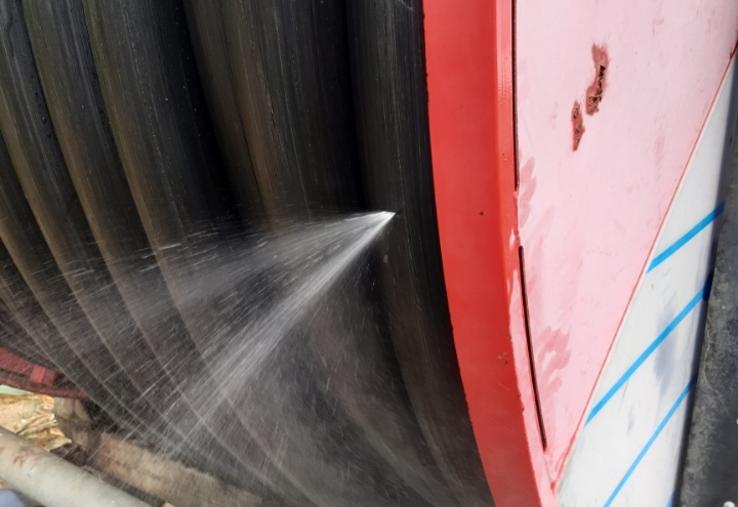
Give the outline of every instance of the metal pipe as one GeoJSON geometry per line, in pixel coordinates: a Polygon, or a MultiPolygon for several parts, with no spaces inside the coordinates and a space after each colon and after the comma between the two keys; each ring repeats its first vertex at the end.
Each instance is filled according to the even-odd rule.
{"type": "Polygon", "coordinates": [[[89,473],[26,441],[5,429],[0,428],[0,478],[17,490],[36,501],[48,507],[146,507],[145,503],[95,477],[89,473]]]}

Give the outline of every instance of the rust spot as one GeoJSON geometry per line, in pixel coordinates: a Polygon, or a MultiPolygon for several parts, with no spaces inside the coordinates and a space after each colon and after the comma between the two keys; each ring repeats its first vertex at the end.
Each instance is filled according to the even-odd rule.
{"type": "Polygon", "coordinates": [[[34,450],[33,448],[25,446],[21,446],[18,450],[12,461],[14,465],[23,466],[29,458],[33,458],[34,450]]]}
{"type": "Polygon", "coordinates": [[[575,152],[577,150],[585,130],[583,118],[579,101],[575,101],[573,105],[571,113],[572,131],[572,148],[575,152]]]}
{"type": "Polygon", "coordinates": [[[606,85],[607,68],[609,64],[609,58],[605,46],[592,45],[592,54],[595,70],[595,76],[593,81],[587,89],[586,96],[586,110],[587,114],[592,115],[599,110],[599,105],[602,100],[606,85]]]}

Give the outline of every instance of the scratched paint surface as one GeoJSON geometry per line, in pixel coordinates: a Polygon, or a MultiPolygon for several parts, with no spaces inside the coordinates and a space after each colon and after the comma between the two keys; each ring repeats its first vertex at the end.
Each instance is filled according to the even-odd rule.
{"type": "Polygon", "coordinates": [[[738,3],[731,0],[693,0],[605,3],[594,0],[567,0],[560,2],[532,0],[516,4],[516,61],[518,160],[520,170],[519,225],[526,267],[526,285],[533,352],[547,442],[546,457],[552,479],[557,479],[603,364],[722,78],[737,38],[738,3]],[[602,91],[595,86],[599,70],[593,44],[607,51],[606,77],[602,91]],[[573,140],[573,106],[578,100],[583,122],[578,143],[573,140]],[[595,112],[587,114],[586,101],[592,91],[601,92],[595,112]]]}
{"type": "Polygon", "coordinates": [[[693,375],[708,293],[716,225],[720,220],[723,182],[729,171],[735,170],[736,122],[738,115],[737,90],[732,65],[674,200],[648,264],[647,270],[627,312],[612,352],[587,410],[587,416],[567,463],[559,493],[560,504],[570,507],[600,505],[666,505],[675,490],[682,441],[689,399],[684,393],[693,375]]]}

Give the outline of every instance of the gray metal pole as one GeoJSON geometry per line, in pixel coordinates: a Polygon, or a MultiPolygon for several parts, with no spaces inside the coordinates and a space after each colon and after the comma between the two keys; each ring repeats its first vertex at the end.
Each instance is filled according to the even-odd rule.
{"type": "Polygon", "coordinates": [[[110,485],[83,470],[28,442],[8,431],[0,428],[0,478],[14,488],[34,500],[48,507],[146,507],[145,503],[110,485]]]}

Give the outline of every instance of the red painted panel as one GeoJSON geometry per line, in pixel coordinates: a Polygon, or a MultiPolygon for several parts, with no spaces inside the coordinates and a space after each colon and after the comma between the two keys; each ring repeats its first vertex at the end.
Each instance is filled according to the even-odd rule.
{"type": "Polygon", "coordinates": [[[85,398],[85,394],[75,388],[60,387],[46,384],[35,383],[28,378],[24,376],[0,370],[0,384],[4,384],[15,388],[27,391],[55,397],[81,399],[85,398]]]}
{"type": "Polygon", "coordinates": [[[28,361],[6,349],[0,347],[0,384],[5,384],[17,388],[52,396],[71,398],[84,398],[85,394],[75,388],[57,385],[60,375],[53,371],[28,361]]]}
{"type": "Polygon", "coordinates": [[[534,360],[548,445],[546,455],[551,476],[557,479],[613,339],[727,65],[736,40],[738,3],[733,0],[687,0],[602,3],[596,0],[530,1],[516,3],[516,101],[520,179],[519,215],[521,242],[525,249],[526,279],[534,360]],[[571,117],[577,102],[581,104],[579,117],[571,117]]]}
{"type": "Polygon", "coordinates": [[[512,3],[469,0],[462,5],[444,0],[425,0],[424,5],[431,144],[438,222],[447,290],[457,354],[475,435],[493,495],[498,506],[555,505],[546,471],[536,416],[536,409],[529,365],[520,282],[516,222],[512,65],[512,3]]]}
{"type": "Polygon", "coordinates": [[[28,361],[8,350],[4,348],[0,347],[0,369],[10,372],[27,376],[32,376],[43,379],[48,378],[51,384],[57,375],[42,367],[28,361]],[[42,372],[44,371],[48,372],[52,375],[50,378],[42,372]]]}

